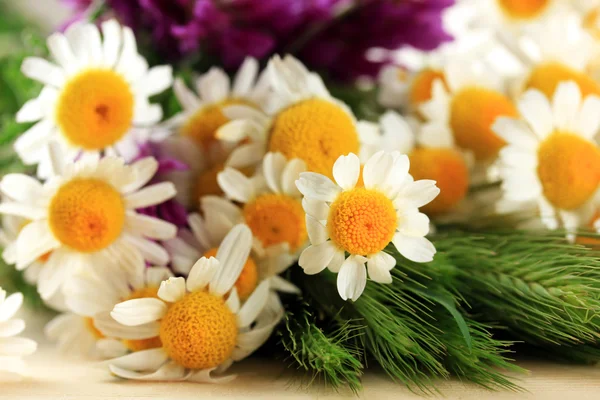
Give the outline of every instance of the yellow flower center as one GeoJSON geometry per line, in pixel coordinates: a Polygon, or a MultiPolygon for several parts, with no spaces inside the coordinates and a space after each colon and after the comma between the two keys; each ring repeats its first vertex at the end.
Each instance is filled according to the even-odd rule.
{"type": "MultiPolygon", "coordinates": [[[[123,340],[122,342],[129,350],[134,352],[139,351],[162,347],[162,343],[159,336],[154,337],[145,339],[129,340],[123,340]]],[[[158,287],[143,287],[132,292],[127,298],[122,300],[125,301],[134,299],[147,298],[158,298],[158,287]]]]}
{"type": "Polygon", "coordinates": [[[397,227],[397,220],[396,211],[391,200],[380,192],[363,188],[355,188],[341,193],[331,206],[327,224],[330,238],[336,245],[350,254],[363,255],[369,255],[377,253],[384,249],[391,241],[397,227]]]}
{"type": "Polygon", "coordinates": [[[299,158],[305,161],[309,170],[331,177],[333,165],[339,156],[352,152],[357,154],[359,149],[359,142],[356,126],[351,116],[341,106],[329,101],[315,98],[300,102],[280,112],[274,119],[270,134],[269,151],[283,153],[288,159],[299,158]]]}
{"type": "Polygon", "coordinates": [[[73,77],[65,86],[58,100],[56,115],[56,122],[62,133],[69,142],[75,146],[88,150],[98,150],[115,144],[127,133],[132,124],[134,109],[134,98],[129,85],[121,75],[111,69],[89,69],[73,77]]]}
{"type": "MultiPolygon", "coordinates": [[[[218,183],[217,179],[217,175],[224,170],[224,163],[218,163],[198,175],[195,185],[195,195],[197,200],[207,195],[213,195],[220,196],[224,193],[218,183]]],[[[243,168],[236,168],[241,172],[249,178],[254,172],[254,167],[245,167],[243,168]]]]}
{"type": "Polygon", "coordinates": [[[429,214],[440,214],[449,211],[461,201],[467,194],[469,183],[469,171],[465,161],[461,154],[454,150],[441,148],[420,148],[413,151],[410,155],[410,172],[415,180],[426,179],[431,179],[436,181],[437,185],[440,189],[440,193],[432,202],[421,208],[422,211],[429,214]]]}
{"type": "Polygon", "coordinates": [[[293,252],[307,240],[307,234],[305,220],[305,214],[299,200],[280,194],[265,194],[258,197],[251,202],[245,205],[243,212],[246,223],[252,231],[254,236],[258,238],[265,247],[283,243],[288,243],[293,252]]]}
{"type": "Polygon", "coordinates": [[[600,7],[595,7],[586,13],[583,20],[583,27],[593,36],[597,39],[600,39],[600,7]]]}
{"type": "Polygon", "coordinates": [[[533,19],[537,17],[542,13],[552,0],[497,0],[500,7],[507,16],[514,19],[525,20],[533,19]]]}
{"type": "Polygon", "coordinates": [[[409,90],[408,97],[411,105],[416,106],[431,99],[432,93],[432,87],[434,82],[439,79],[443,82],[444,86],[446,86],[445,78],[442,71],[431,69],[423,69],[414,77],[409,90]]]}
{"type": "Polygon", "coordinates": [[[182,135],[191,139],[201,148],[208,151],[212,145],[217,142],[215,135],[218,129],[230,121],[223,113],[223,109],[228,106],[235,105],[244,105],[254,107],[252,103],[242,99],[230,98],[215,104],[207,105],[202,107],[182,126],[181,131],[182,135]]]}
{"type": "Polygon", "coordinates": [[[204,369],[213,368],[223,363],[231,356],[236,344],[238,332],[236,317],[225,304],[224,299],[203,291],[198,291],[186,295],[181,299],[171,305],[160,323],[160,337],[164,349],[170,358],[183,367],[193,369],[204,369]]]}
{"type": "Polygon", "coordinates": [[[506,96],[496,91],[480,87],[468,87],[458,92],[452,100],[450,114],[450,125],[457,144],[461,147],[472,151],[477,160],[484,161],[494,159],[500,149],[504,146],[505,142],[492,131],[491,127],[498,116],[515,117],[517,113],[513,104],[506,96]]]}
{"type": "Polygon", "coordinates": [[[60,187],[50,202],[48,219],[50,228],[55,237],[64,245],[80,252],[89,253],[101,250],[112,244],[119,236],[123,230],[125,219],[125,207],[120,193],[107,183],[98,179],[87,178],[85,179],[74,179],[60,187]]]}
{"type": "Polygon", "coordinates": [[[92,335],[96,340],[101,339],[103,339],[105,336],[95,327],[94,323],[94,319],[91,317],[83,317],[85,326],[87,329],[92,335]]]}
{"type": "Polygon", "coordinates": [[[541,91],[551,100],[557,87],[562,81],[575,81],[579,87],[584,97],[593,94],[600,95],[600,84],[588,75],[558,62],[551,62],[541,64],[532,69],[525,86],[526,89],[536,89],[541,91]]]}
{"type": "MultiPolygon", "coordinates": [[[[237,280],[235,284],[239,298],[243,301],[247,299],[252,293],[256,287],[258,282],[258,269],[256,264],[252,257],[248,257],[245,263],[241,273],[237,280]]],[[[208,258],[211,257],[215,257],[217,253],[218,248],[214,248],[205,252],[204,256],[208,258]]]]}
{"type": "Polygon", "coordinates": [[[559,131],[552,134],[541,144],[538,150],[538,165],[537,172],[543,188],[544,195],[552,205],[558,208],[568,210],[576,209],[588,201],[597,190],[600,179],[600,149],[593,143],[572,133],[559,131]]]}

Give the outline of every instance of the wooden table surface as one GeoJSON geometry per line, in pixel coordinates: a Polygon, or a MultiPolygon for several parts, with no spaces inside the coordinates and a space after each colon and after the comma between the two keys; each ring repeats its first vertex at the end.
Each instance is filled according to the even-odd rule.
{"type": "MultiPolygon", "coordinates": [[[[239,374],[237,381],[222,385],[186,383],[159,383],[124,381],[111,376],[104,367],[97,363],[66,358],[44,344],[36,354],[28,358],[28,376],[20,382],[0,383],[0,399],[60,399],[64,400],[79,399],[239,399],[330,399],[353,398],[352,392],[343,390],[337,393],[318,385],[308,389],[299,387],[297,379],[300,375],[286,369],[283,364],[268,360],[249,359],[239,364],[234,370],[239,374]]],[[[520,384],[529,391],[524,393],[491,392],[470,384],[464,384],[458,381],[440,382],[438,386],[444,399],[479,400],[531,399],[558,400],[583,399],[600,400],[600,367],[562,365],[535,361],[521,361],[519,365],[530,370],[530,374],[520,377],[520,384]]],[[[381,372],[369,372],[364,378],[364,389],[360,397],[367,399],[424,399],[400,385],[392,382],[381,372]]]]}

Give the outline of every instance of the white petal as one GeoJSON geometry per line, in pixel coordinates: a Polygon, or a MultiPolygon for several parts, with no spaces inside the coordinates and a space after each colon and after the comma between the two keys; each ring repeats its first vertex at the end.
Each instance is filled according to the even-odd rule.
{"type": "Polygon", "coordinates": [[[331,272],[335,273],[338,273],[342,265],[346,258],[345,252],[343,251],[336,251],[333,257],[329,263],[328,262],[327,267],[331,272]]]}
{"type": "Polygon", "coordinates": [[[126,218],[126,226],[127,232],[154,239],[170,239],[175,237],[177,233],[177,229],[175,225],[160,219],[128,211],[126,218]]]}
{"type": "Polygon", "coordinates": [[[12,319],[4,322],[0,322],[0,340],[4,337],[9,337],[17,335],[22,332],[25,328],[25,321],[20,319],[12,319]]]}
{"type": "Polygon", "coordinates": [[[39,120],[43,118],[44,114],[39,100],[36,98],[27,101],[16,114],[16,121],[20,123],[29,122],[34,122],[39,120]]]}
{"type": "Polygon", "coordinates": [[[101,27],[103,35],[103,56],[104,64],[108,67],[114,67],[118,59],[121,42],[121,28],[119,24],[115,19],[102,22],[101,27]]]}
{"type": "Polygon", "coordinates": [[[188,292],[192,292],[204,289],[211,281],[219,269],[220,265],[219,261],[213,257],[207,258],[202,256],[194,265],[190,271],[186,283],[188,292]]]}
{"type": "Polygon", "coordinates": [[[142,298],[125,301],[116,305],[110,315],[118,322],[127,326],[137,326],[156,321],[163,317],[167,310],[167,305],[161,300],[153,298],[142,298]]]}
{"type": "Polygon", "coordinates": [[[301,197],[301,194],[296,185],[296,180],[298,180],[301,174],[307,170],[306,164],[303,160],[295,158],[289,161],[286,166],[281,177],[281,185],[283,193],[289,196],[297,198],[301,197]]]}
{"type": "Polygon", "coordinates": [[[568,130],[573,129],[576,125],[576,119],[581,103],[581,93],[578,85],[572,81],[567,82],[561,82],[554,93],[553,102],[554,126],[559,129],[564,130],[568,130]]]}
{"type": "Polygon", "coordinates": [[[3,303],[0,304],[0,322],[4,322],[8,320],[14,316],[21,306],[23,302],[23,295],[20,293],[14,293],[6,298],[3,303]]]}
{"type": "Polygon", "coordinates": [[[23,174],[8,174],[4,176],[0,182],[0,190],[10,198],[16,201],[29,204],[40,204],[40,200],[43,200],[44,194],[43,188],[39,181],[33,178],[23,174]]]}
{"type": "Polygon", "coordinates": [[[233,200],[243,203],[249,202],[255,195],[255,189],[251,179],[250,179],[238,170],[227,167],[222,172],[218,173],[217,180],[219,185],[227,197],[233,200]]]}
{"type": "Polygon", "coordinates": [[[394,205],[397,209],[402,210],[421,207],[427,204],[437,197],[441,190],[435,185],[435,181],[431,180],[419,180],[410,183],[405,187],[402,190],[394,200],[394,205]]]}
{"type": "Polygon", "coordinates": [[[498,117],[492,126],[492,130],[500,137],[506,141],[510,145],[529,150],[533,150],[537,149],[538,143],[538,139],[528,126],[524,121],[505,117],[498,117]]]}
{"type": "Polygon", "coordinates": [[[229,309],[232,313],[236,314],[239,312],[241,303],[237,292],[237,289],[234,287],[231,291],[227,300],[225,304],[229,309]]]}
{"type": "Polygon", "coordinates": [[[246,301],[240,310],[237,315],[237,322],[240,329],[250,326],[256,319],[267,303],[269,292],[269,281],[263,281],[257,287],[246,301]]]}
{"type": "Polygon", "coordinates": [[[381,151],[372,156],[365,165],[363,171],[363,179],[365,188],[370,189],[379,187],[385,180],[389,172],[392,168],[394,161],[391,154],[381,151]]]}
{"type": "Polygon", "coordinates": [[[132,235],[124,235],[123,237],[124,241],[132,245],[139,250],[139,254],[140,253],[144,260],[156,265],[163,265],[169,262],[169,255],[167,251],[160,245],[150,240],[140,237],[132,235]]]}
{"type": "Polygon", "coordinates": [[[72,50],[67,39],[63,34],[57,32],[48,37],[47,42],[48,49],[50,52],[54,60],[63,68],[67,71],[72,72],[76,69],[79,63],[72,50]]]}
{"type": "Polygon", "coordinates": [[[172,277],[161,283],[157,294],[162,300],[173,303],[183,298],[186,293],[186,280],[182,277],[172,277]]]}
{"type": "Polygon", "coordinates": [[[357,300],[363,292],[366,285],[367,278],[365,264],[366,258],[359,256],[350,256],[343,263],[338,274],[337,283],[338,292],[343,300],[351,299],[353,301],[357,300]]]}
{"type": "Polygon", "coordinates": [[[301,254],[298,262],[306,274],[310,275],[317,274],[327,267],[333,258],[336,252],[340,252],[331,241],[327,241],[318,245],[312,245],[305,249],[301,254]]]}
{"type": "Polygon", "coordinates": [[[283,171],[286,165],[287,160],[283,154],[279,153],[267,153],[264,158],[263,163],[263,172],[268,186],[273,192],[278,193],[282,192],[281,182],[283,171]]]}
{"type": "Polygon", "coordinates": [[[160,204],[174,197],[176,193],[175,186],[170,182],[162,182],[144,188],[138,191],[128,195],[125,198],[126,207],[130,209],[135,209],[147,207],[153,205],[160,204]]]}
{"type": "Polygon", "coordinates": [[[246,225],[240,224],[233,227],[224,239],[218,249],[216,259],[219,260],[220,266],[218,273],[213,278],[209,286],[210,293],[218,295],[222,295],[231,289],[238,278],[249,256],[252,244],[252,233],[246,225]]]}
{"type": "Polygon", "coordinates": [[[41,256],[59,247],[60,243],[50,231],[46,221],[42,220],[32,222],[28,224],[22,229],[16,242],[17,248],[17,269],[21,269],[27,266],[32,262],[36,260],[41,256]]]}
{"type": "Polygon", "coordinates": [[[147,96],[152,96],[160,93],[170,87],[173,81],[173,76],[172,67],[168,65],[163,65],[161,66],[153,67],[148,71],[147,75],[136,84],[136,88],[139,94],[147,96]]]}
{"type": "Polygon", "coordinates": [[[219,383],[227,383],[233,381],[238,375],[233,375],[214,377],[210,374],[217,368],[212,368],[210,369],[199,370],[191,374],[191,375],[185,380],[189,382],[208,383],[218,384],[219,383]]]}
{"type": "Polygon", "coordinates": [[[404,213],[400,213],[398,217],[398,231],[402,234],[408,236],[415,236],[415,237],[427,235],[429,233],[430,221],[426,215],[415,210],[404,213]]]}
{"type": "Polygon", "coordinates": [[[140,373],[121,368],[114,365],[109,365],[110,371],[115,375],[126,379],[148,381],[176,381],[185,380],[191,373],[186,373],[185,368],[174,362],[168,362],[153,373],[140,373]]]}
{"type": "Polygon", "coordinates": [[[536,90],[530,90],[526,92],[518,103],[518,109],[520,113],[527,122],[537,136],[541,139],[543,139],[553,131],[553,113],[549,102],[545,95],[536,90]]]}
{"type": "Polygon", "coordinates": [[[37,343],[33,340],[24,338],[16,337],[10,337],[8,338],[2,338],[0,341],[0,353],[4,356],[22,356],[31,354],[35,352],[37,348],[37,343]]]}
{"type": "Polygon", "coordinates": [[[158,170],[158,164],[157,160],[152,157],[147,157],[135,162],[131,166],[136,177],[135,182],[122,189],[122,193],[129,193],[133,192],[137,190],[148,183],[158,170]]]}
{"type": "Polygon", "coordinates": [[[422,263],[432,261],[436,250],[432,243],[424,237],[412,237],[403,235],[399,233],[396,233],[392,241],[394,245],[401,255],[412,261],[422,263]]]}
{"type": "Polygon", "coordinates": [[[579,118],[577,122],[576,131],[584,137],[591,140],[595,137],[599,130],[600,126],[600,97],[594,95],[590,95],[585,98],[579,114],[579,118]]]}
{"type": "Polygon", "coordinates": [[[60,68],[44,59],[35,57],[28,57],[23,62],[21,69],[23,74],[30,78],[51,86],[60,87],[65,83],[65,78],[64,71],[60,68]]]}
{"type": "Polygon", "coordinates": [[[313,245],[319,245],[323,243],[329,239],[328,233],[326,227],[313,217],[307,214],[306,217],[306,226],[310,242],[313,245]]]}
{"type": "Polygon", "coordinates": [[[376,254],[369,257],[367,262],[368,274],[371,279],[376,282],[386,284],[392,283],[392,278],[390,272],[390,270],[394,268],[396,264],[394,257],[384,252],[380,252],[376,254]]]}
{"type": "Polygon", "coordinates": [[[108,312],[99,314],[94,317],[94,326],[107,337],[113,337],[121,339],[138,340],[153,338],[159,335],[160,324],[157,322],[153,322],[132,327],[121,324],[113,319],[108,312]]]}
{"type": "Polygon", "coordinates": [[[327,220],[329,214],[330,208],[325,201],[315,200],[306,198],[302,198],[302,204],[304,209],[306,213],[312,216],[318,220],[327,220]]]}
{"type": "Polygon", "coordinates": [[[341,188],[334,183],[326,176],[312,172],[304,172],[300,174],[300,178],[296,181],[296,185],[300,192],[306,197],[310,199],[319,200],[329,202],[333,202],[341,191],[341,188]]]}
{"type": "Polygon", "coordinates": [[[200,107],[200,100],[193,91],[189,89],[185,83],[181,78],[177,78],[174,83],[173,88],[177,99],[185,111],[194,111],[200,107]]]}
{"type": "Polygon", "coordinates": [[[258,72],[259,65],[257,60],[251,57],[247,57],[241,65],[235,78],[232,90],[232,94],[237,97],[247,96],[251,89],[256,79],[258,72]]]}
{"type": "Polygon", "coordinates": [[[360,160],[355,154],[351,153],[346,156],[340,156],[333,165],[333,175],[337,184],[344,190],[348,190],[355,187],[360,174],[360,160]]]}

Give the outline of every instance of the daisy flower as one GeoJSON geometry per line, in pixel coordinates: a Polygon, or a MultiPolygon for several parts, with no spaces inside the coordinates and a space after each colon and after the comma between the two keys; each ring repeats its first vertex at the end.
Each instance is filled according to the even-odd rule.
{"type": "Polygon", "coordinates": [[[53,319],[46,327],[46,333],[48,337],[58,342],[59,349],[66,353],[82,355],[91,355],[103,358],[111,358],[124,355],[129,351],[137,351],[160,347],[161,343],[157,336],[137,339],[145,327],[138,327],[135,333],[135,339],[130,339],[122,326],[114,321],[109,315],[115,305],[126,300],[150,297],[156,298],[161,282],[173,276],[168,268],[158,266],[148,267],[141,261],[131,275],[125,277],[119,276],[109,280],[93,274],[79,274],[74,277],[65,288],[66,305],[72,312],[60,315],[53,319]]]}
{"type": "Polygon", "coordinates": [[[592,95],[582,100],[581,92],[576,82],[564,82],[559,85],[551,102],[540,92],[536,90],[527,91],[517,103],[522,119],[506,118],[499,118],[492,128],[509,143],[500,153],[499,162],[499,173],[503,180],[502,188],[505,200],[523,206],[530,204],[536,205],[540,213],[542,221],[549,229],[555,229],[562,225],[569,232],[573,232],[579,227],[587,224],[594,213],[600,179],[600,149],[594,138],[600,127],[600,97],[592,95]]]}
{"type": "Polygon", "coordinates": [[[18,379],[25,369],[25,365],[20,357],[34,353],[38,345],[35,341],[25,338],[17,337],[25,328],[25,322],[21,319],[14,319],[13,317],[22,305],[23,297],[22,293],[15,293],[7,297],[4,290],[0,287],[0,380],[9,380],[18,379]]]}
{"type": "Polygon", "coordinates": [[[307,214],[306,225],[311,245],[303,251],[299,259],[299,264],[306,274],[317,274],[326,268],[338,274],[337,287],[341,298],[356,301],[364,290],[367,279],[367,265],[369,277],[378,283],[392,283],[391,270],[396,264],[394,257],[384,251],[390,242],[407,259],[417,262],[430,262],[433,258],[436,248],[424,237],[429,231],[429,218],[417,209],[433,200],[440,193],[433,180],[414,181],[409,174],[409,158],[397,152],[387,153],[382,151],[371,157],[365,165],[362,174],[364,186],[357,186],[361,169],[359,158],[354,154],[339,157],[332,168],[335,183],[325,176],[312,172],[301,173],[297,186],[304,196],[303,206],[307,214]]]}
{"type": "Polygon", "coordinates": [[[31,221],[19,232],[15,246],[16,269],[23,270],[50,252],[47,260],[39,275],[38,289],[43,299],[51,298],[78,270],[91,270],[114,274],[119,269],[127,273],[136,268],[143,258],[158,265],[168,263],[168,253],[150,239],[168,239],[175,236],[176,229],[174,225],[155,218],[139,214],[134,210],[163,202],[175,195],[173,184],[165,182],[142,188],[153,176],[157,168],[157,161],[151,158],[145,158],[131,165],[124,165],[123,159],[112,157],[99,159],[97,154],[85,157],[74,163],[62,165],[58,152],[52,152],[51,158],[56,175],[43,184],[27,175],[19,174],[7,174],[0,182],[0,190],[6,194],[9,200],[0,204],[0,213],[18,216],[31,221]]]}
{"type": "MultiPolygon", "coordinates": [[[[300,158],[306,162],[308,170],[330,175],[334,161],[341,155],[351,152],[358,153],[360,148],[358,129],[354,116],[346,105],[332,97],[319,76],[310,72],[297,60],[287,55],[283,60],[276,56],[268,63],[267,72],[273,89],[265,103],[263,112],[252,107],[241,105],[231,106],[224,109],[224,114],[234,120],[219,129],[216,136],[225,142],[240,143],[239,152],[252,152],[259,161],[268,152],[280,152],[288,159],[300,158]]],[[[237,165],[244,165],[242,161],[232,156],[232,161],[237,165]]]]}
{"type": "Polygon", "coordinates": [[[134,34],[130,28],[120,26],[114,19],[101,24],[102,38],[97,27],[92,23],[72,25],[65,33],[55,33],[48,38],[47,45],[54,62],[35,57],[25,59],[21,71],[27,76],[45,85],[38,97],[27,102],[17,114],[17,122],[37,122],[34,126],[17,139],[14,148],[26,164],[39,164],[38,173],[39,177],[47,177],[50,169],[46,148],[49,142],[56,142],[60,145],[67,160],[75,160],[82,153],[98,154],[102,152],[121,156],[129,161],[138,153],[137,143],[149,139],[149,129],[163,117],[160,105],[150,104],[149,98],[171,86],[172,76],[171,66],[160,66],[149,69],[146,60],[138,54],[134,34]]]}
{"type": "Polygon", "coordinates": [[[501,83],[496,76],[484,72],[481,65],[463,61],[456,61],[446,65],[444,71],[445,83],[438,79],[433,84],[432,98],[421,106],[420,112],[427,118],[423,130],[441,135],[445,138],[452,138],[457,147],[472,152],[475,159],[482,164],[489,163],[495,159],[500,148],[506,143],[492,131],[491,127],[496,118],[502,116],[514,117],[517,113],[512,101],[503,94],[501,83]]]}
{"type": "Polygon", "coordinates": [[[370,137],[362,137],[361,160],[367,160],[375,153],[382,150],[399,152],[408,155],[410,162],[410,174],[415,180],[428,179],[435,181],[440,190],[440,194],[428,204],[422,207],[422,211],[431,216],[437,216],[456,210],[457,206],[465,199],[469,188],[471,160],[468,153],[463,152],[455,146],[451,133],[447,130],[439,129],[434,125],[429,125],[424,129],[414,123],[412,127],[403,117],[392,111],[388,111],[380,119],[379,123],[371,133],[370,137]]]}
{"type": "Polygon", "coordinates": [[[573,13],[565,13],[549,19],[532,27],[524,37],[525,41],[529,43],[529,47],[525,49],[531,63],[526,66],[526,71],[521,83],[522,91],[529,89],[537,89],[544,93],[548,98],[552,98],[556,89],[561,82],[571,80],[577,83],[584,97],[590,94],[600,95],[600,84],[589,75],[589,70],[598,59],[600,48],[592,36],[581,25],[580,17],[573,13]]]}
{"type": "Polygon", "coordinates": [[[223,373],[234,361],[241,360],[253,352],[267,340],[275,326],[283,316],[283,310],[276,295],[269,291],[269,283],[265,281],[259,285],[242,306],[234,285],[240,274],[250,252],[252,236],[248,226],[236,225],[223,241],[215,257],[199,259],[190,272],[188,278],[171,278],[163,282],[158,291],[158,298],[133,299],[116,305],[111,314],[116,321],[128,327],[148,326],[139,336],[144,338],[151,334],[160,338],[163,347],[137,352],[109,361],[111,373],[124,378],[140,380],[184,380],[202,382],[228,381],[234,377],[212,377],[211,372],[223,373]]]}

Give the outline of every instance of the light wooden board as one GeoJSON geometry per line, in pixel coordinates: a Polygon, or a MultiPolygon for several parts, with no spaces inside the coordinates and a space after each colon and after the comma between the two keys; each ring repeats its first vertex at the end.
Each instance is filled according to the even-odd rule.
{"type": "MultiPolygon", "coordinates": [[[[102,399],[294,399],[326,399],[353,398],[352,393],[345,391],[337,393],[317,385],[309,389],[300,388],[293,378],[301,375],[285,369],[283,364],[268,360],[251,359],[238,365],[233,371],[239,374],[237,380],[224,385],[181,383],[154,383],[126,381],[113,378],[101,364],[88,361],[69,359],[56,353],[51,347],[43,346],[38,353],[28,358],[29,376],[20,382],[0,383],[0,399],[60,399],[64,400],[81,399],[91,400],[102,399]]],[[[600,367],[574,366],[527,361],[519,364],[531,371],[529,375],[520,377],[521,383],[530,393],[491,392],[472,385],[466,385],[458,381],[440,382],[439,387],[445,399],[478,400],[539,399],[555,400],[600,400],[600,367]]],[[[391,382],[382,372],[370,372],[364,378],[364,389],[360,397],[367,399],[423,399],[402,386],[391,382]]]]}

